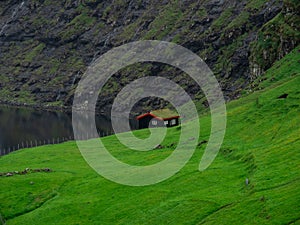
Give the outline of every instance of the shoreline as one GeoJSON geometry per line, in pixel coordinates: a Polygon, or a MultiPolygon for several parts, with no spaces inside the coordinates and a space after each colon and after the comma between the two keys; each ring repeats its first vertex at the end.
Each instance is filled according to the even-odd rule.
{"type": "Polygon", "coordinates": [[[10,102],[6,102],[0,101],[0,106],[4,106],[14,108],[35,109],[33,110],[43,111],[58,112],[71,113],[72,111],[71,107],[65,106],[48,106],[40,104],[30,104],[24,103],[10,102]]]}
{"type": "MultiPolygon", "coordinates": [[[[6,102],[0,101],[0,107],[5,106],[3,107],[18,108],[29,109],[33,110],[42,111],[55,112],[59,112],[68,114],[72,114],[73,109],[72,106],[49,106],[41,104],[30,104],[24,103],[10,102],[6,102]]],[[[95,115],[98,116],[102,116],[108,118],[106,119],[110,119],[111,118],[110,113],[96,112],[95,111],[95,115]]],[[[131,119],[135,118],[138,114],[139,113],[131,113],[130,117],[131,119]]],[[[76,112],[83,112],[87,113],[87,111],[83,110],[76,110],[76,112]]]]}

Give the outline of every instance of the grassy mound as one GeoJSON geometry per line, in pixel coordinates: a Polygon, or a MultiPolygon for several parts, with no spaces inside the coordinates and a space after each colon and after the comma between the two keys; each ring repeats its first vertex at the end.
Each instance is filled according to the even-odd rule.
{"type": "MultiPolygon", "coordinates": [[[[0,178],[0,211],[7,224],[300,224],[300,126],[300,96],[299,47],[275,65],[255,84],[256,91],[228,104],[228,126],[224,143],[217,157],[211,166],[203,172],[198,172],[198,164],[205,148],[205,141],[209,139],[210,121],[209,115],[200,117],[201,131],[198,148],[189,163],[173,177],[161,183],[146,187],[132,187],[120,185],[107,180],[97,174],[86,164],[74,142],[22,150],[0,158],[0,172],[13,171],[22,171],[26,168],[52,168],[52,172],[29,173],[0,178]],[[249,179],[249,185],[245,185],[245,178],[249,179]]],[[[148,152],[137,152],[126,149],[119,144],[115,136],[105,137],[103,141],[113,154],[122,161],[138,165],[146,165],[160,161],[172,153],[180,131],[177,127],[168,130],[168,136],[161,145],[163,148],[148,152]]],[[[136,131],[136,136],[147,137],[147,130],[136,131]]]]}

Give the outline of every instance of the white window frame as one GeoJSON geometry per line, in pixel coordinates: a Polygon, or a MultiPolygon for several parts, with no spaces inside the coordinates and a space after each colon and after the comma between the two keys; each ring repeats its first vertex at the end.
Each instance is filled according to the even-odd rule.
{"type": "Polygon", "coordinates": [[[176,119],[173,119],[169,122],[171,122],[171,125],[176,125],[176,119]]]}

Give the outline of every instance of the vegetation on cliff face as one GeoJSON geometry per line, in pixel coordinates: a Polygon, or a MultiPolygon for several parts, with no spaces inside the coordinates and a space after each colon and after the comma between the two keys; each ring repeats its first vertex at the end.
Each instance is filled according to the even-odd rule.
{"type": "Polygon", "coordinates": [[[299,44],[300,36],[299,28],[300,20],[299,13],[300,9],[300,5],[299,1],[291,1],[285,0],[282,11],[271,20],[267,23],[259,30],[256,41],[252,43],[251,50],[252,75],[255,77],[259,76],[267,69],[271,67],[274,62],[280,59],[293,49],[299,44]]]}
{"type": "MultiPolygon", "coordinates": [[[[213,0],[193,1],[135,1],[129,0],[121,1],[117,0],[110,2],[97,0],[65,1],[33,0],[26,1],[14,0],[0,1],[0,43],[1,47],[0,58],[1,67],[0,72],[0,96],[2,102],[50,105],[71,105],[73,93],[80,78],[89,64],[96,58],[113,47],[136,40],[154,39],[175,42],[188,48],[203,58],[214,71],[228,100],[237,97],[242,88],[255,78],[259,76],[277,60],[281,58],[293,49],[299,42],[299,3],[294,0],[272,0],[268,1],[258,0],[250,0],[235,1],[227,0],[217,1],[213,0]]],[[[181,85],[199,102],[204,103],[205,99],[200,93],[200,89],[181,72],[162,65],[137,65],[126,69],[109,81],[105,90],[112,89],[103,93],[98,105],[104,111],[109,108],[115,95],[124,85],[137,77],[148,75],[158,75],[172,79],[181,85]]],[[[156,107],[161,107],[166,102],[158,101],[156,107]]]]}
{"type": "MultiPolygon", "coordinates": [[[[52,173],[28,173],[24,175],[0,176],[0,213],[8,225],[17,224],[153,224],[293,224],[299,224],[300,198],[300,171],[299,167],[300,151],[299,127],[300,119],[300,73],[299,68],[300,56],[298,48],[278,62],[260,78],[255,80],[257,91],[227,104],[228,114],[228,126],[224,143],[216,159],[208,169],[202,172],[198,172],[198,166],[210,133],[210,115],[204,115],[200,118],[201,126],[199,144],[193,157],[183,169],[171,178],[161,183],[146,187],[135,187],[123,186],[104,179],[93,171],[83,159],[74,142],[17,151],[0,158],[0,172],[22,171],[26,168],[50,168],[52,173]],[[250,184],[244,184],[247,177],[250,184]],[[281,98],[285,94],[286,98],[281,98]]],[[[171,154],[178,142],[180,128],[169,128],[166,138],[161,145],[162,149],[145,152],[130,150],[121,145],[115,135],[101,139],[113,155],[124,162],[136,165],[149,165],[162,160],[171,154]]],[[[139,130],[134,133],[144,139],[149,135],[148,130],[139,130]]]]}

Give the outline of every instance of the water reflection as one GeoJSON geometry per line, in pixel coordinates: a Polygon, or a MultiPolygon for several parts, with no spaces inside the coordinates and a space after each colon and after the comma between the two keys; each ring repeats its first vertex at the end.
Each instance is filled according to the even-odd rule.
{"type": "MultiPolygon", "coordinates": [[[[54,112],[33,110],[34,109],[21,108],[17,108],[2,106],[0,108],[0,155],[3,155],[20,148],[24,148],[38,145],[51,144],[66,141],[74,138],[72,126],[72,120],[71,113],[54,112]]],[[[108,118],[101,116],[97,116],[95,119],[97,126],[97,131],[100,136],[105,136],[113,133],[110,120],[108,118]]],[[[88,134],[83,134],[82,139],[91,138],[88,134]]]]}

